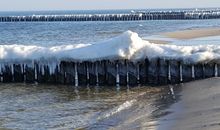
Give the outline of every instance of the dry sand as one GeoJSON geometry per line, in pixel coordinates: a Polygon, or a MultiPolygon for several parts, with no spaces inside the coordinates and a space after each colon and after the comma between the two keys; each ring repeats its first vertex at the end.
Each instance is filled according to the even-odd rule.
{"type": "Polygon", "coordinates": [[[181,39],[185,40],[190,39],[203,37],[216,36],[220,36],[220,28],[204,28],[202,29],[197,29],[187,30],[172,32],[170,32],[162,34],[162,35],[170,38],[181,39]]]}
{"type": "Polygon", "coordinates": [[[162,118],[160,124],[159,129],[164,130],[216,130],[220,130],[220,78],[213,78],[211,79],[207,79],[199,81],[195,81],[190,83],[187,83],[182,86],[181,97],[180,101],[173,105],[169,110],[169,111],[174,113],[172,113],[162,118]]]}

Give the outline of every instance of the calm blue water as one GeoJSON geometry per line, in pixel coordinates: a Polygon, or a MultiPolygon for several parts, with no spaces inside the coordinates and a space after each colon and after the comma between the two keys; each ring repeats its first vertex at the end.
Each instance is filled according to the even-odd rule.
{"type": "Polygon", "coordinates": [[[107,39],[116,36],[125,31],[130,30],[136,32],[143,38],[145,38],[162,33],[163,32],[168,32],[178,30],[189,29],[193,28],[214,27],[220,25],[220,20],[164,20],[160,21],[130,21],[122,22],[124,21],[116,22],[57,22],[38,22],[16,23],[0,23],[0,44],[3,45],[15,44],[32,45],[50,46],[59,45],[70,44],[89,43],[93,43],[107,39]]]}

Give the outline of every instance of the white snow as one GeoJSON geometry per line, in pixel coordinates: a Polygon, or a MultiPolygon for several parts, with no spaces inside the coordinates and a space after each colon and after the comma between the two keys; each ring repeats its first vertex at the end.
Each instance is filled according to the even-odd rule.
{"type": "Polygon", "coordinates": [[[118,59],[127,59],[133,61],[141,60],[147,57],[150,59],[157,57],[171,59],[176,59],[183,60],[188,63],[203,62],[207,62],[212,60],[219,61],[220,57],[220,46],[216,45],[208,45],[188,46],[168,45],[170,44],[165,45],[150,43],[147,41],[143,40],[139,37],[137,33],[129,31],[127,31],[122,34],[118,36],[105,41],[99,42],[95,44],[78,44],[66,45],[50,47],[37,46],[15,45],[0,45],[0,62],[21,62],[29,60],[34,61],[50,61],[73,60],[80,61],[89,60],[93,60],[91,61],[98,60],[107,59],[111,60],[118,59]]]}

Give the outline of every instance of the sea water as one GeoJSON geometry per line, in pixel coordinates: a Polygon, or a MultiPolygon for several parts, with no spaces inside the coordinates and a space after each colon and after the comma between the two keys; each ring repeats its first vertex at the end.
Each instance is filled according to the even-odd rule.
{"type": "MultiPolygon", "coordinates": [[[[79,87],[71,86],[49,85],[25,84],[0,84],[0,128],[7,129],[72,129],[76,128],[95,129],[150,129],[154,129],[158,124],[158,118],[168,113],[162,111],[162,109],[167,107],[175,100],[168,86],[157,88],[146,86],[132,88],[128,87],[117,87],[113,86],[109,87],[101,86],[85,86],[79,87]]],[[[148,39],[164,32],[196,28],[213,27],[219,26],[220,20],[156,20],[154,21],[112,21],[80,22],[29,22],[7,23],[0,23],[0,45],[34,45],[47,47],[51,47],[59,45],[80,44],[95,44],[99,41],[102,41],[118,35],[128,30],[138,33],[141,38],[148,39]]],[[[8,16],[9,15],[29,15],[34,13],[32,12],[1,12],[0,15],[8,16]]],[[[65,14],[70,12],[61,12],[49,12],[52,14],[65,14]]],[[[36,14],[42,14],[42,12],[33,12],[36,14]]],[[[214,41],[218,41],[217,36],[214,41]]],[[[194,40],[192,43],[198,44],[194,40]]],[[[204,40],[197,39],[199,42],[204,40]]],[[[100,13],[106,13],[104,10],[100,13]]],[[[115,13],[113,10],[109,12],[115,13]]],[[[208,38],[209,42],[212,39],[208,38]]],[[[78,13],[85,13],[79,11],[78,13]]]]}

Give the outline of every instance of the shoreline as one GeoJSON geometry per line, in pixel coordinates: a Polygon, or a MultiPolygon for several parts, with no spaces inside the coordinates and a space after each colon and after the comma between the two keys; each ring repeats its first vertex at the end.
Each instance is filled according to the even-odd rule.
{"type": "Polygon", "coordinates": [[[220,28],[218,27],[214,28],[203,28],[195,29],[187,30],[183,30],[171,32],[162,33],[161,35],[169,38],[181,40],[188,40],[198,38],[207,37],[216,36],[220,36],[220,28]]]}
{"type": "Polygon", "coordinates": [[[220,78],[209,78],[211,79],[206,79],[183,84],[182,89],[180,93],[180,100],[176,103],[171,106],[167,111],[171,112],[171,114],[161,118],[160,121],[158,130],[191,130],[189,129],[198,130],[215,130],[219,129],[220,125],[220,78]]]}
{"type": "Polygon", "coordinates": [[[194,29],[182,30],[171,32],[166,32],[157,34],[159,35],[154,35],[150,37],[144,38],[144,40],[146,40],[150,42],[150,43],[159,44],[172,44],[177,42],[177,44],[178,46],[178,43],[187,42],[191,40],[195,40],[204,39],[210,40],[210,38],[215,37],[220,37],[220,27],[213,28],[206,27],[208,28],[198,28],[194,29]]]}

